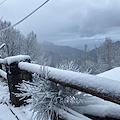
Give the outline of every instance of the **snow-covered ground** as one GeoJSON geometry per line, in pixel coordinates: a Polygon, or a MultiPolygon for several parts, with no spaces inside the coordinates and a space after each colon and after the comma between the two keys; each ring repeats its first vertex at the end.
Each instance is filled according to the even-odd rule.
{"type": "Polygon", "coordinates": [[[3,104],[0,104],[0,120],[17,120],[13,114],[11,112],[7,105],[3,104]]]}
{"type": "Polygon", "coordinates": [[[30,106],[24,106],[17,108],[16,108],[9,104],[9,106],[8,106],[5,104],[0,104],[0,120],[19,120],[17,119],[22,120],[31,120],[29,119],[33,120],[31,119],[32,113],[30,110],[30,106]]]}
{"type": "Polygon", "coordinates": [[[17,120],[19,119],[20,120],[30,120],[32,115],[32,111],[30,111],[30,107],[29,105],[25,106],[17,107],[16,108],[10,104],[9,103],[9,93],[8,86],[6,84],[8,83],[2,82],[5,80],[2,78],[0,78],[0,120],[17,120]],[[17,116],[19,118],[17,119],[17,116]]]}

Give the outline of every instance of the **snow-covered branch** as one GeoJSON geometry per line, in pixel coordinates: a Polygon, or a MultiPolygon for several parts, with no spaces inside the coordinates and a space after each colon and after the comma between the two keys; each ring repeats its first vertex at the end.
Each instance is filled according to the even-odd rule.
{"type": "Polygon", "coordinates": [[[7,79],[7,73],[4,71],[0,69],[0,76],[4,78],[5,79],[7,79]]]}
{"type": "Polygon", "coordinates": [[[0,50],[7,44],[3,43],[4,44],[0,45],[0,50]]]}
{"type": "Polygon", "coordinates": [[[55,112],[62,118],[66,120],[92,120],[89,118],[85,117],[85,116],[78,113],[73,110],[70,109],[67,111],[61,108],[54,107],[55,112]],[[71,114],[71,112],[72,112],[72,113],[71,114]]]}
{"type": "Polygon", "coordinates": [[[2,104],[7,103],[8,103],[10,98],[9,97],[9,89],[6,83],[0,81],[0,103],[4,103],[2,104]]]}
{"type": "MultiPolygon", "coordinates": [[[[39,120],[41,117],[41,120],[45,120],[48,119],[53,120],[59,118],[59,117],[63,119],[70,120],[74,119],[75,120],[79,120],[81,117],[81,120],[89,120],[88,118],[74,111],[74,114],[72,110],[67,108],[66,106],[68,106],[73,105],[68,101],[71,100],[67,98],[71,98],[73,93],[67,88],[62,88],[62,86],[57,86],[56,84],[46,80],[41,77],[37,76],[39,75],[34,75],[33,82],[25,81],[23,79],[23,83],[18,86],[17,84],[17,86],[21,93],[17,94],[16,93],[17,97],[21,97],[21,99],[25,99],[25,101],[29,103],[32,103],[32,109],[33,111],[36,115],[37,120],[39,120]],[[29,100],[27,99],[26,101],[25,97],[29,98],[29,100]]],[[[75,95],[74,98],[75,100],[75,95]]]]}

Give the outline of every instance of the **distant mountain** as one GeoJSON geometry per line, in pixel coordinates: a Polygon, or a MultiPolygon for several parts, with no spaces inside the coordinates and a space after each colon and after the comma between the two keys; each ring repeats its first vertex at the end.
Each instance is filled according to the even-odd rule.
{"type": "Polygon", "coordinates": [[[60,55],[53,53],[49,51],[47,51],[46,50],[45,55],[44,57],[48,59],[45,60],[47,61],[47,65],[51,66],[52,67],[57,67],[55,66],[63,60],[63,56],[62,58],[60,55]]]}
{"type": "MultiPolygon", "coordinates": [[[[97,62],[97,58],[98,60],[97,55],[97,51],[99,51],[100,47],[97,47],[97,49],[92,49],[89,53],[89,55],[93,61],[97,62]]],[[[116,41],[115,44],[116,45],[119,47],[120,47],[120,41],[116,41]]]]}
{"type": "Polygon", "coordinates": [[[119,48],[120,46],[120,41],[118,41],[116,42],[115,43],[119,48]]]}
{"type": "Polygon", "coordinates": [[[60,55],[64,57],[68,57],[73,58],[71,57],[75,58],[78,58],[82,56],[83,56],[83,51],[78,49],[67,46],[62,46],[56,45],[50,42],[44,41],[46,42],[42,42],[40,45],[42,49],[42,50],[47,51],[49,51],[56,54],[60,55]]]}

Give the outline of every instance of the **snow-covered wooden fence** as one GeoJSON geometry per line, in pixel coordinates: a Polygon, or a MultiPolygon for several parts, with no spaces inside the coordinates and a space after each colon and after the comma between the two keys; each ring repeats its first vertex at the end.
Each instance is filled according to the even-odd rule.
{"type": "Polygon", "coordinates": [[[105,100],[107,100],[115,103],[120,104],[120,83],[117,81],[113,81],[113,80],[100,77],[93,75],[85,74],[77,72],[62,70],[46,66],[42,66],[41,68],[41,65],[33,64],[24,62],[20,62],[18,65],[18,67],[22,70],[24,70],[32,73],[36,73],[40,75],[40,76],[44,76],[49,80],[53,82],[58,83],[66,87],[70,87],[74,89],[76,89],[80,91],[85,92],[94,96],[96,96],[105,100]]]}
{"type": "Polygon", "coordinates": [[[8,80],[9,91],[10,93],[10,99],[12,103],[13,104],[17,107],[21,106],[23,103],[24,105],[24,101],[23,100],[19,100],[21,99],[15,95],[17,93],[21,93],[21,91],[17,89],[16,85],[17,85],[21,83],[22,83],[23,78],[25,80],[30,80],[31,82],[32,77],[33,76],[29,73],[25,71],[21,70],[18,68],[18,64],[20,61],[29,62],[30,62],[30,57],[26,55],[27,56],[20,55],[19,56],[15,56],[6,58],[5,59],[1,59],[0,62],[5,65],[6,71],[5,73],[3,70],[0,70],[0,75],[4,78],[8,80]]]}
{"type": "MultiPolygon", "coordinates": [[[[118,81],[113,81],[113,80],[100,77],[93,75],[86,74],[70,71],[62,70],[46,66],[42,66],[37,64],[28,63],[28,62],[30,59],[30,57],[29,56],[25,56],[19,55],[20,56],[15,56],[6,58],[4,59],[0,59],[0,64],[3,64],[7,66],[7,75],[4,71],[0,70],[0,76],[1,76],[6,79],[7,78],[12,80],[15,77],[15,79],[19,79],[18,78],[13,76],[17,74],[13,74],[15,72],[18,70],[19,71],[17,72],[22,71],[29,73],[36,73],[41,76],[46,78],[48,80],[62,85],[66,87],[70,87],[77,90],[85,92],[94,96],[96,96],[105,100],[107,100],[115,103],[120,104],[120,85],[118,81]],[[12,76],[10,74],[14,75],[12,76]],[[9,77],[13,77],[11,78],[9,77]],[[12,65],[14,66],[11,66],[12,65]]],[[[21,80],[22,78],[22,77],[20,78],[21,80]]]]}

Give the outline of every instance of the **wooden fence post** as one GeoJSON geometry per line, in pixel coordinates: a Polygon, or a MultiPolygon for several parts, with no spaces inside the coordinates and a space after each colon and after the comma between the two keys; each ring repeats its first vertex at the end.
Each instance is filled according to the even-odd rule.
{"type": "MultiPolygon", "coordinates": [[[[21,93],[21,91],[17,89],[17,84],[18,86],[21,82],[22,83],[23,78],[24,80],[28,80],[32,81],[32,76],[29,72],[29,75],[28,72],[24,72],[19,69],[18,66],[18,62],[14,62],[9,65],[6,65],[6,69],[7,73],[8,83],[10,95],[10,99],[12,104],[16,106],[14,107],[18,107],[24,104],[24,100],[20,100],[20,97],[18,97],[14,94],[18,93],[21,93]]],[[[28,62],[28,60],[23,61],[26,62],[24,61],[28,62]]]]}
{"type": "MultiPolygon", "coordinates": [[[[32,82],[32,74],[26,71],[22,70],[21,69],[22,80],[26,80],[26,81],[30,80],[28,81],[32,82]]],[[[32,60],[28,59],[24,61],[30,63],[31,61],[32,60]]]]}
{"type": "Polygon", "coordinates": [[[19,91],[16,86],[17,85],[20,83],[22,83],[22,77],[21,72],[18,67],[18,63],[15,62],[9,65],[6,65],[6,69],[7,73],[8,83],[10,95],[10,99],[12,103],[13,104],[17,107],[21,106],[23,103],[23,101],[18,100],[21,98],[17,97],[16,97],[15,93],[20,93],[20,89],[19,91]]]}

